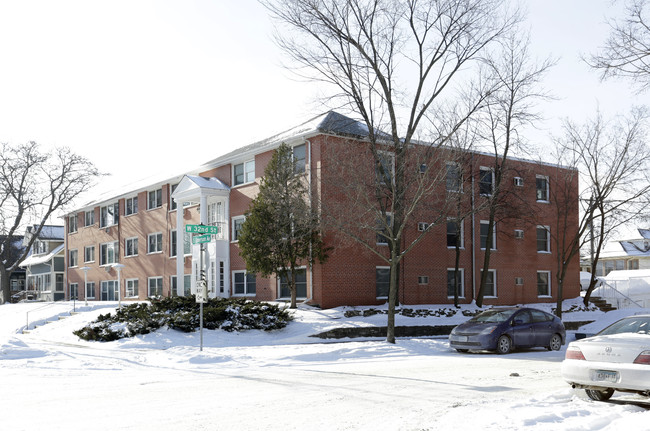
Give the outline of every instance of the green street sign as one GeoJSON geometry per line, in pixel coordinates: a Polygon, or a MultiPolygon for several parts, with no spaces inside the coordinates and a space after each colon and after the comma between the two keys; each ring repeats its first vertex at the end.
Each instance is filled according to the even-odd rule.
{"type": "Polygon", "coordinates": [[[192,243],[195,244],[205,243],[210,242],[212,238],[210,234],[205,234],[207,235],[198,235],[193,237],[192,239],[192,243]]]}
{"type": "Polygon", "coordinates": [[[185,231],[190,233],[207,234],[217,234],[218,230],[217,226],[200,225],[192,224],[187,224],[189,225],[185,225],[185,231]]]}

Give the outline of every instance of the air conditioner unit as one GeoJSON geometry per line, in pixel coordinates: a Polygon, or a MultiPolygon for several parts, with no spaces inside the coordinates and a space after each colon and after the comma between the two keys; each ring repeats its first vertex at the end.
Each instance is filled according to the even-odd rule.
{"type": "Polygon", "coordinates": [[[514,177],[514,185],[520,187],[522,187],[524,184],[523,178],[519,177],[514,177]]]}
{"type": "Polygon", "coordinates": [[[514,232],[514,234],[515,238],[519,239],[523,239],[524,235],[524,231],[519,229],[516,229],[514,232]]]}
{"type": "Polygon", "coordinates": [[[515,277],[515,285],[516,285],[520,286],[524,284],[523,277],[515,277]]]}

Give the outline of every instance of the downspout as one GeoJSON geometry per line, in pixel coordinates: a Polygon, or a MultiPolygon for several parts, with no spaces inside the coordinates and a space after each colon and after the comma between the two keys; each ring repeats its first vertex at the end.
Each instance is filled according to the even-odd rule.
{"type": "Polygon", "coordinates": [[[475,235],[476,235],[475,228],[475,181],[473,173],[474,169],[473,159],[475,154],[471,154],[470,164],[471,174],[471,227],[472,247],[471,264],[472,272],[472,299],[475,300],[476,298],[476,275],[475,271],[476,267],[476,251],[475,244],[476,246],[475,235]]]}

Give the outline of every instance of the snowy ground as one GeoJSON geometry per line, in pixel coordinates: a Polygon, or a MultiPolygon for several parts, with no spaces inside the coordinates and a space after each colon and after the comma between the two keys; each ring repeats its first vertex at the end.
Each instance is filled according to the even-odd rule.
{"type": "MultiPolygon", "coordinates": [[[[385,316],[345,318],[342,309],[327,310],[299,309],[289,327],[272,333],[204,331],[204,350],[199,351],[199,333],[187,334],[169,330],[111,343],[82,342],[71,333],[98,315],[112,310],[116,304],[105,303],[75,304],[82,313],[38,327],[23,335],[29,310],[29,328],[70,312],[73,303],[39,304],[0,305],[0,429],[5,430],[307,430],[593,430],[650,429],[650,412],[638,405],[591,402],[580,391],[573,391],[560,377],[560,365],[565,353],[536,349],[503,356],[487,353],[459,354],[449,348],[445,338],[399,339],[395,346],[380,340],[323,342],[308,335],[343,326],[385,325],[385,316]]],[[[468,319],[459,314],[450,318],[398,318],[397,325],[456,324],[468,319]]],[[[606,320],[611,317],[599,312],[565,313],[565,321],[606,320]]],[[[615,396],[614,400],[628,399],[643,401],[641,397],[615,396]]]]}

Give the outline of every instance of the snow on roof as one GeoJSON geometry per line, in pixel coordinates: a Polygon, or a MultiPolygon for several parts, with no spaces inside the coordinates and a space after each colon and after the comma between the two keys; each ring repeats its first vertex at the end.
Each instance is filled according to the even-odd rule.
{"type": "MultiPolygon", "coordinates": [[[[40,233],[37,239],[44,240],[59,240],[63,241],[65,236],[64,226],[58,225],[43,225],[40,233]]],[[[31,235],[38,230],[39,225],[27,226],[27,234],[31,235]]]]}
{"type": "Polygon", "coordinates": [[[25,267],[39,264],[47,262],[62,251],[64,247],[64,244],[61,244],[50,252],[50,253],[42,255],[32,255],[28,257],[22,262],[18,265],[21,267],[25,267]]]}
{"type": "Polygon", "coordinates": [[[198,186],[202,188],[206,188],[218,190],[224,190],[229,191],[230,187],[217,178],[211,177],[213,178],[209,178],[193,175],[187,175],[185,176],[198,186]]]}
{"type": "Polygon", "coordinates": [[[631,278],[635,278],[650,277],[650,268],[645,270],[623,270],[611,271],[606,277],[600,277],[604,279],[608,282],[615,281],[627,280],[631,278]]]}

